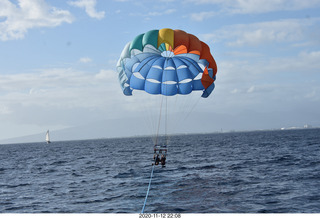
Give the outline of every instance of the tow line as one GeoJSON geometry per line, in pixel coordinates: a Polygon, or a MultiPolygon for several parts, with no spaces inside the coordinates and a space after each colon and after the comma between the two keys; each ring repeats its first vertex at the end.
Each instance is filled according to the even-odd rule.
{"type": "Polygon", "coordinates": [[[149,193],[150,189],[153,176],[154,168],[155,165],[152,165],[151,177],[150,178],[148,187],[144,203],[143,207],[141,211],[141,213],[144,213],[145,205],[146,207],[147,200],[149,193]]]}

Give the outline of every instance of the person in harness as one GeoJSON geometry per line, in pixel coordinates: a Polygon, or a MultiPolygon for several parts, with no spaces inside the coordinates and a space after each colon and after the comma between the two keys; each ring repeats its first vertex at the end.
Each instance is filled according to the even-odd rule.
{"type": "Polygon", "coordinates": [[[159,165],[161,162],[162,167],[164,167],[166,163],[167,146],[165,145],[162,146],[158,145],[154,145],[154,156],[153,158],[155,162],[154,161],[154,165],[159,165]],[[161,154],[161,158],[159,157],[161,154]]]}
{"type": "Polygon", "coordinates": [[[154,154],[155,165],[159,165],[160,159],[158,153],[156,157],[154,154]]]}
{"type": "Polygon", "coordinates": [[[162,154],[160,161],[163,168],[165,165],[166,159],[165,155],[162,154]]]}

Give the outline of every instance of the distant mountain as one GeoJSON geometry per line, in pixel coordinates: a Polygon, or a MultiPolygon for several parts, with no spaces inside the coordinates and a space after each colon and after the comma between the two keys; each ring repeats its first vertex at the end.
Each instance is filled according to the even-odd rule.
{"type": "MultiPolygon", "coordinates": [[[[52,142],[57,141],[77,140],[92,139],[105,138],[122,137],[126,137],[140,135],[146,135],[146,129],[141,125],[137,125],[133,128],[132,124],[137,124],[136,119],[124,119],[120,120],[108,120],[98,121],[83,125],[59,130],[50,130],[50,139],[52,142]]],[[[5,140],[0,140],[0,144],[22,143],[37,142],[45,142],[46,129],[43,133],[7,139],[5,140]]]]}
{"type": "MultiPolygon", "coordinates": [[[[174,114],[170,115],[166,118],[168,122],[167,130],[169,134],[202,133],[210,133],[220,131],[227,131],[234,130],[241,131],[250,130],[271,129],[285,127],[290,127],[295,125],[299,126],[303,126],[304,122],[298,120],[293,116],[281,113],[277,114],[252,112],[240,113],[237,115],[232,115],[213,113],[201,113],[184,114],[174,114]]],[[[140,117],[132,118],[113,119],[97,121],[79,126],[58,130],[50,130],[50,139],[52,142],[56,141],[75,140],[94,139],[105,138],[124,137],[139,136],[154,135],[157,130],[157,123],[159,119],[156,117],[152,118],[146,115],[140,115],[140,117]]],[[[42,133],[3,140],[0,140],[1,145],[2,144],[36,142],[45,142],[45,136],[46,130],[42,133]]]]}
{"type": "MultiPolygon", "coordinates": [[[[157,125],[159,118],[155,117],[151,119],[149,115],[133,118],[114,119],[97,121],[79,126],[58,130],[50,130],[50,139],[52,142],[56,141],[77,140],[92,139],[105,138],[124,137],[139,136],[154,135],[157,131],[157,125]]],[[[174,114],[167,117],[168,122],[167,133],[171,134],[174,133],[188,133],[211,132],[218,130],[221,128],[219,124],[213,122],[218,118],[209,117],[204,119],[205,115],[201,114],[201,116],[197,115],[187,116],[189,115],[174,114]],[[215,124],[218,128],[213,128],[212,124],[215,124]]],[[[45,142],[45,137],[46,129],[43,133],[42,133],[3,140],[0,140],[0,144],[39,142],[45,142]]],[[[164,133],[163,126],[159,133],[164,133]]]]}

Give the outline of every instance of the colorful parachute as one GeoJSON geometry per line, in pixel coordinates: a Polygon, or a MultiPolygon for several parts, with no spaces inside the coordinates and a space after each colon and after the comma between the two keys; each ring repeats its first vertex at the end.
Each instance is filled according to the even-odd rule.
{"type": "Polygon", "coordinates": [[[208,45],[201,41],[195,36],[187,33],[181,30],[174,30],[166,28],[158,30],[152,30],[139,35],[126,45],[122,52],[119,60],[117,66],[118,75],[120,84],[125,95],[132,95],[132,89],[143,90],[148,93],[153,94],[161,94],[166,96],[170,96],[178,94],[188,94],[195,90],[203,90],[202,97],[208,97],[214,89],[214,82],[216,78],[217,66],[215,61],[210,52],[208,45]]]}

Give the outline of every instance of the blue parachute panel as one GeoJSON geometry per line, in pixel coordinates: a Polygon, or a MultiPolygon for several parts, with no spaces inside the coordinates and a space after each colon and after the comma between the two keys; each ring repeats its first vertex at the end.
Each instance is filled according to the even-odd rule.
{"type": "Polygon", "coordinates": [[[139,72],[145,79],[153,62],[156,61],[157,57],[153,56],[152,56],[150,57],[149,57],[144,60],[135,68],[134,72],[139,72]]]}
{"type": "Polygon", "coordinates": [[[193,90],[204,90],[204,88],[200,79],[198,80],[193,80],[193,84],[192,87],[193,85],[193,90]]]}
{"type": "Polygon", "coordinates": [[[133,67],[135,64],[140,62],[138,58],[134,57],[130,59],[126,59],[126,63],[124,64],[125,66],[125,72],[128,78],[128,80],[131,76],[133,71],[134,71],[133,67]]]}
{"type": "Polygon", "coordinates": [[[154,94],[161,94],[161,85],[160,81],[159,83],[152,82],[148,80],[146,80],[144,89],[147,93],[154,94]]]}
{"type": "Polygon", "coordinates": [[[135,73],[133,74],[132,75],[130,79],[130,86],[132,89],[143,90],[144,90],[145,83],[145,79],[141,78],[135,75],[139,75],[139,73],[135,73]]]}
{"type": "Polygon", "coordinates": [[[166,96],[172,96],[178,93],[178,89],[176,84],[168,84],[162,83],[161,86],[162,84],[161,89],[161,94],[162,94],[166,96]]]}
{"type": "Polygon", "coordinates": [[[193,78],[197,76],[200,72],[203,72],[201,68],[199,66],[194,60],[186,58],[187,57],[184,57],[180,60],[184,62],[186,66],[188,66],[189,71],[190,71],[193,76],[193,78]]]}
{"type": "Polygon", "coordinates": [[[178,82],[180,82],[186,79],[188,79],[192,80],[194,78],[189,69],[188,68],[187,64],[181,60],[177,58],[173,58],[174,64],[175,62],[176,69],[178,80],[178,82]]]}
{"type": "Polygon", "coordinates": [[[164,63],[164,68],[162,78],[162,82],[171,81],[178,82],[178,80],[176,70],[174,63],[172,59],[167,59],[164,63]]]}
{"type": "Polygon", "coordinates": [[[149,79],[153,79],[157,81],[162,82],[163,66],[164,66],[165,58],[161,57],[162,58],[157,58],[156,61],[153,62],[148,74],[146,78],[149,79]]]}
{"type": "Polygon", "coordinates": [[[164,63],[166,59],[164,57],[160,56],[161,57],[157,58],[158,59],[154,62],[152,66],[158,67],[162,67],[160,68],[163,69],[164,63]]]}
{"type": "Polygon", "coordinates": [[[178,82],[181,82],[185,80],[192,80],[194,78],[189,69],[187,68],[179,68],[181,69],[177,69],[177,72],[178,82]]]}
{"type": "Polygon", "coordinates": [[[213,83],[206,89],[205,89],[201,97],[206,98],[209,96],[214,89],[215,88],[215,84],[213,83]]]}
{"type": "Polygon", "coordinates": [[[203,59],[201,59],[201,61],[200,59],[198,63],[202,64],[204,67],[208,67],[209,66],[209,62],[207,60],[203,59]]]}
{"type": "Polygon", "coordinates": [[[163,70],[156,67],[152,66],[149,71],[148,75],[147,75],[146,79],[152,79],[157,81],[162,82],[162,80],[163,70]]]}
{"type": "Polygon", "coordinates": [[[191,93],[193,88],[192,85],[192,81],[191,81],[187,83],[180,83],[178,86],[178,90],[179,94],[187,94],[191,93]]]}
{"type": "Polygon", "coordinates": [[[177,75],[175,70],[164,70],[162,76],[162,82],[176,82],[177,84],[178,80],[177,75]]]}

